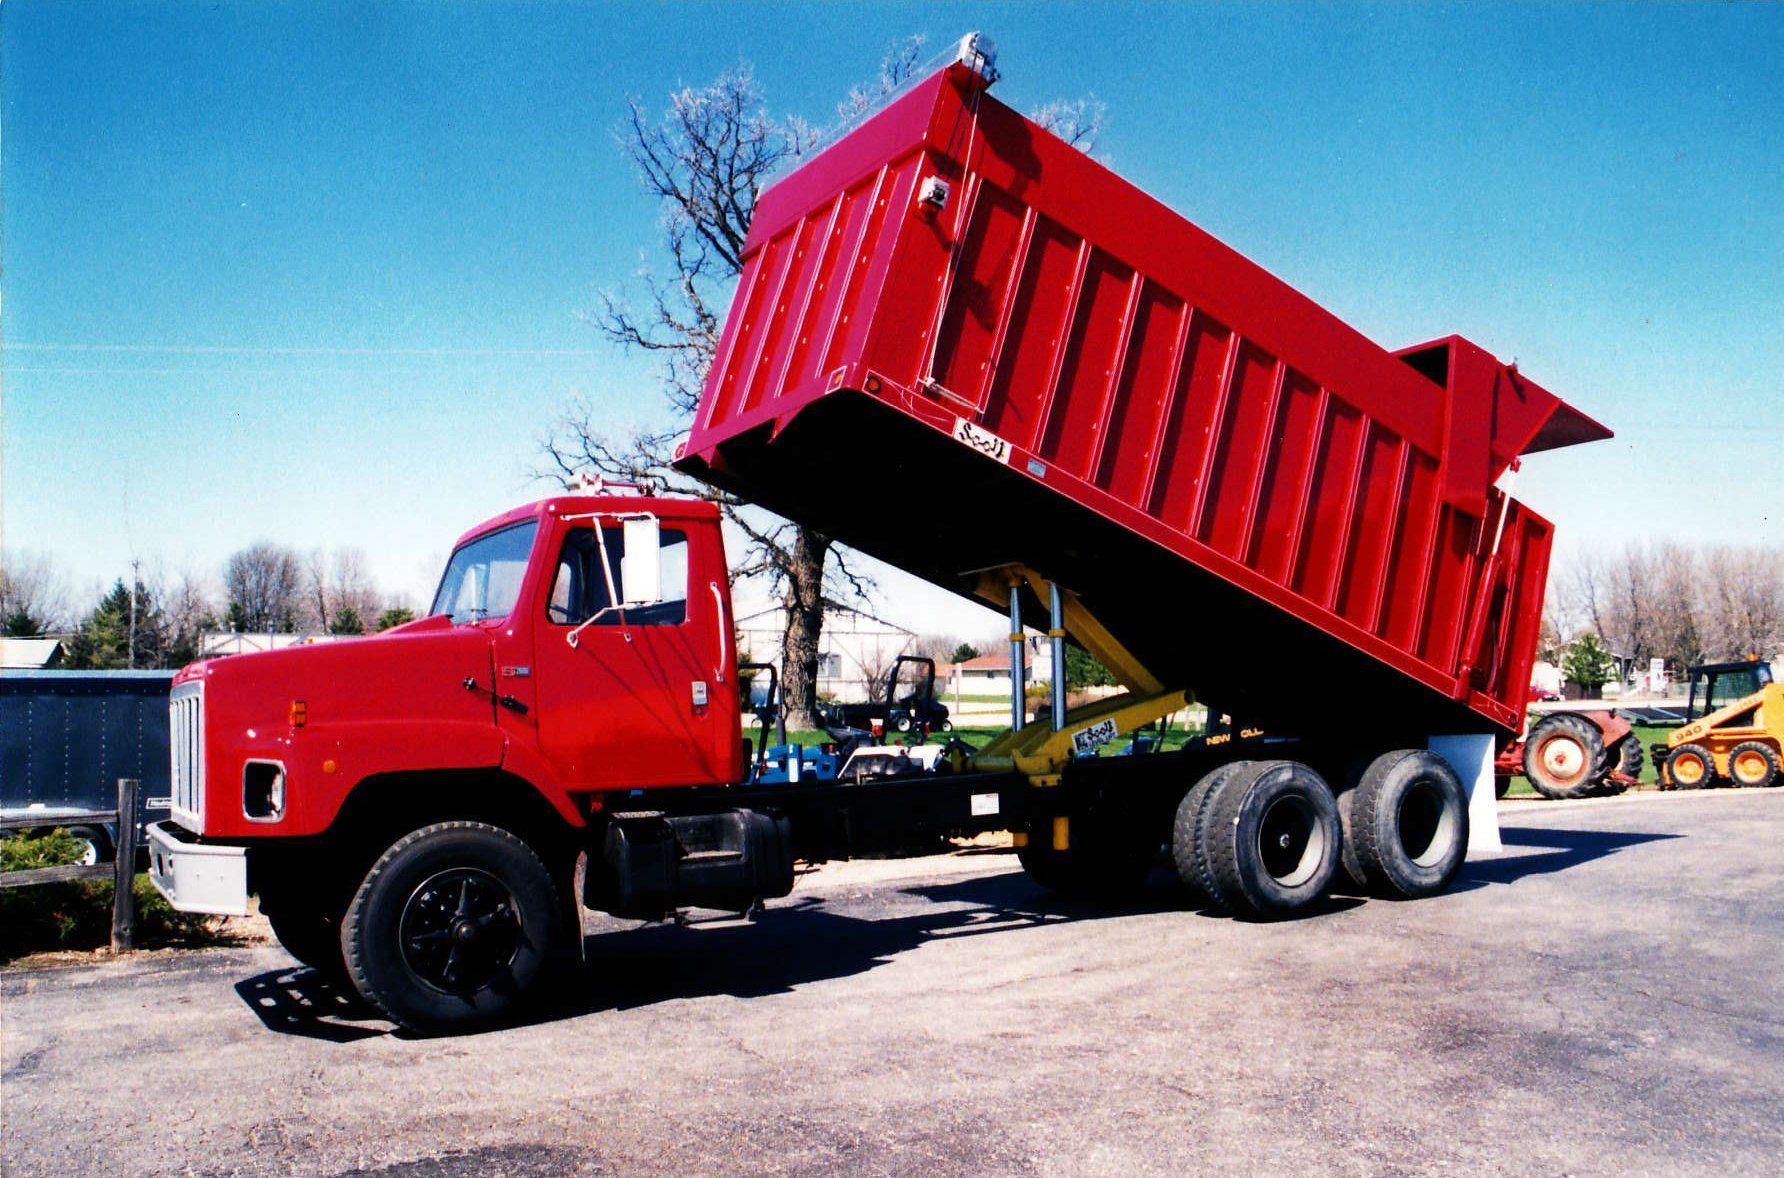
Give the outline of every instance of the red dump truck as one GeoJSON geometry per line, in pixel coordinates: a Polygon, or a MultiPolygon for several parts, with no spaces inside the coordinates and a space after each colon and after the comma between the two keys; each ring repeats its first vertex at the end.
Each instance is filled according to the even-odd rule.
{"type": "Polygon", "coordinates": [[[1073,710],[1057,682],[1046,719],[1026,724],[1017,665],[1010,730],[977,750],[953,741],[936,756],[846,747],[825,772],[768,771],[767,749],[746,739],[724,542],[713,506],[604,488],[524,506],[469,530],[454,549],[429,617],[370,639],[193,664],[172,690],[174,817],[150,831],[154,879],[178,908],[238,913],[254,892],[282,942],[305,963],[344,979],[398,1023],[439,1030],[499,1016],[523,1001],[554,955],[577,946],[578,906],[647,919],[698,906],[748,912],[791,889],[795,866],[924,833],[1007,830],[1034,880],[1051,889],[1108,894],[1140,883],[1163,851],[1206,904],[1258,919],[1300,912],[1338,881],[1402,897],[1444,890],[1468,844],[1468,789],[1490,787],[1491,751],[1517,737],[1542,603],[1552,527],[1502,490],[1523,454],[1609,435],[1598,425],[1458,336],[1391,353],[986,93],[994,77],[983,42],[969,38],[953,63],[762,194],[717,358],[680,462],[686,471],[965,596],[1009,610],[1016,665],[1027,623],[1096,655],[1126,690],[1073,710]],[[1123,737],[1194,700],[1235,722],[1176,753],[1110,755],[1123,737]],[[938,500],[920,528],[907,523],[913,485],[938,500]],[[1448,740],[1481,747],[1473,760],[1432,752],[1448,740]]]}

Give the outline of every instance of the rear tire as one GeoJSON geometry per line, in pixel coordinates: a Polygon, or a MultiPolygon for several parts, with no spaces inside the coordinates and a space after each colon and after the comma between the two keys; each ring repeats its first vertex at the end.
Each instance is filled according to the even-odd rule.
{"type": "Polygon", "coordinates": [[[1674,788],[1682,790],[1697,790],[1714,784],[1717,775],[1713,758],[1706,747],[1696,744],[1685,744],[1671,751],[1665,764],[1665,773],[1668,781],[1674,788]]]}
{"type": "Polygon", "coordinates": [[[564,932],[558,893],[543,862],[527,844],[508,831],[482,823],[458,821],[431,825],[400,838],[373,864],[346,911],[339,937],[349,974],[364,998],[401,1026],[424,1031],[453,1030],[490,1021],[513,1012],[539,982],[564,932]]]}
{"type": "Polygon", "coordinates": [[[1213,796],[1238,773],[1252,765],[1250,761],[1238,761],[1221,766],[1206,774],[1187,792],[1178,807],[1173,827],[1172,849],[1173,861],[1180,879],[1201,898],[1221,908],[1225,906],[1207,854],[1208,841],[1203,833],[1213,796]]]}
{"type": "Polygon", "coordinates": [[[1339,863],[1341,831],[1336,801],[1326,781],[1304,764],[1288,761],[1255,762],[1210,791],[1208,811],[1201,830],[1219,902],[1239,916],[1269,920],[1287,916],[1319,899],[1328,889],[1339,863]]]}
{"type": "Polygon", "coordinates": [[[1777,751],[1765,742],[1749,741],[1736,745],[1729,753],[1729,777],[1736,785],[1749,788],[1768,788],[1780,784],[1780,761],[1777,751]]]}
{"type": "Polygon", "coordinates": [[[1588,796],[1607,775],[1608,759],[1601,732],[1590,720],[1573,713],[1551,713],[1533,725],[1525,744],[1523,762],[1525,776],[1538,793],[1553,800],[1565,800],[1588,796]]]}
{"type": "Polygon", "coordinates": [[[1343,863],[1352,880],[1375,894],[1400,899],[1420,898],[1445,892],[1459,872],[1468,849],[1469,821],[1466,793],[1455,771],[1439,755],[1415,749],[1389,752],[1372,760],[1356,786],[1338,799],[1343,828],[1343,863]]]}

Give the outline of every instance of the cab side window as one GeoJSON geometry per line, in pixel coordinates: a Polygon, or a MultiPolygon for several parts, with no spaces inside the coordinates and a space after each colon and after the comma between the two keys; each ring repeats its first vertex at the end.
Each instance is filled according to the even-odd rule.
{"type": "MultiPolygon", "coordinates": [[[[573,530],[564,539],[547,609],[549,622],[574,627],[592,619],[595,626],[622,625],[622,610],[614,607],[608,579],[622,602],[626,596],[623,582],[624,530],[615,523],[601,528],[587,527],[573,530]]],[[[660,531],[659,559],[662,600],[651,605],[623,609],[623,622],[630,625],[667,626],[684,624],[687,615],[688,549],[686,533],[665,529],[660,531]]]]}

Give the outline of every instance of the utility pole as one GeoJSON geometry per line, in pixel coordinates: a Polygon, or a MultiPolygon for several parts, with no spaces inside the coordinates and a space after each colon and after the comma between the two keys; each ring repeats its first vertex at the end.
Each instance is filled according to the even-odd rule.
{"type": "Polygon", "coordinates": [[[137,599],[140,559],[133,558],[130,564],[132,575],[130,590],[130,616],[128,658],[128,665],[131,670],[136,668],[137,631],[137,599]]]}

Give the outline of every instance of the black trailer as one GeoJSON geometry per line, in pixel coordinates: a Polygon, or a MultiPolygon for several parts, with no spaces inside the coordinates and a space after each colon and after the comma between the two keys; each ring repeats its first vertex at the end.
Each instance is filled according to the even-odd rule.
{"type": "Polygon", "coordinates": [[[13,833],[62,827],[89,841],[92,862],[110,858],[118,841],[115,821],[120,777],[140,780],[136,812],[142,825],[167,817],[170,802],[169,705],[172,671],[0,671],[0,829],[13,833]]]}

